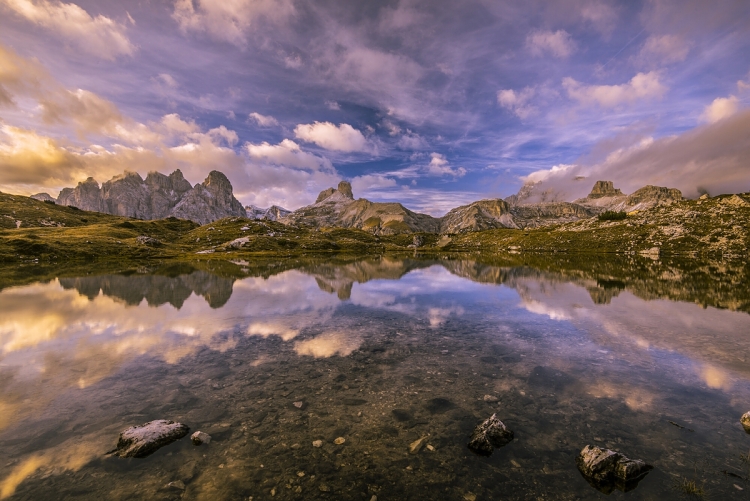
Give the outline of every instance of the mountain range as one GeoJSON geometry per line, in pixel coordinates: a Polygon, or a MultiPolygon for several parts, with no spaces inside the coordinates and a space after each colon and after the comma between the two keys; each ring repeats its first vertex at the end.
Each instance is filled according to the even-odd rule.
{"type": "Polygon", "coordinates": [[[223,173],[213,170],[202,183],[191,186],[179,169],[168,175],[150,171],[145,180],[137,173],[128,171],[100,185],[91,177],[74,188],[64,188],[56,200],[46,193],[31,196],[36,199],[98,212],[147,220],[174,217],[204,224],[226,217],[248,217],[252,219],[263,219],[304,226],[358,228],[379,235],[419,232],[452,234],[498,228],[532,228],[594,217],[606,211],[634,212],[683,200],[680,190],[662,187],[646,186],[629,195],[624,194],[609,181],[597,181],[588,196],[571,202],[555,201],[530,202],[534,185],[526,185],[516,194],[504,199],[486,199],[455,208],[440,218],[411,211],[399,203],[380,203],[354,197],[350,183],[342,180],[336,188],[328,188],[319,194],[315,203],[293,211],[276,206],[265,209],[250,205],[245,207],[234,197],[232,185],[223,173]]]}

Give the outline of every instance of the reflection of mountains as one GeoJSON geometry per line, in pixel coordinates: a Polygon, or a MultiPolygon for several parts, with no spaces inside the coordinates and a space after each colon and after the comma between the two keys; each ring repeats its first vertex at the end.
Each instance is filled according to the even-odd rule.
{"type": "Polygon", "coordinates": [[[235,279],[220,277],[205,271],[196,270],[188,273],[175,276],[157,275],[106,275],[72,278],[60,278],[59,282],[65,290],[76,289],[79,293],[93,300],[101,292],[104,296],[114,297],[122,300],[129,305],[138,305],[145,299],[149,306],[158,306],[168,303],[177,308],[181,308],[186,300],[194,293],[203,297],[212,308],[220,308],[230,299],[235,279]]]}

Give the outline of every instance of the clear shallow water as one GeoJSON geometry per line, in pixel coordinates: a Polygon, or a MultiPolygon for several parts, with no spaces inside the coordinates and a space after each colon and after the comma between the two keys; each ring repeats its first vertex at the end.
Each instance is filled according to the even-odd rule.
{"type": "Polygon", "coordinates": [[[381,259],[339,265],[318,263],[284,271],[270,266],[261,277],[242,278],[196,270],[157,275],[136,273],[63,278],[0,290],[0,497],[27,499],[368,499],[594,499],[605,498],[578,474],[573,458],[587,444],[609,447],[656,466],[633,492],[610,494],[612,499],[685,499],[674,485],[682,478],[694,479],[710,499],[750,499],[749,465],[740,458],[750,450],[750,440],[738,420],[750,407],[750,314],[667,300],[599,280],[528,268],[501,268],[464,261],[429,261],[381,259]],[[195,448],[186,437],[142,460],[105,457],[123,428],[155,419],[174,419],[213,436],[211,444],[195,448]],[[486,458],[475,456],[465,447],[472,428],[494,412],[514,431],[517,440],[486,458]],[[427,434],[430,447],[410,456],[407,445],[427,434]],[[185,490],[164,486],[179,479],[185,490]]]}

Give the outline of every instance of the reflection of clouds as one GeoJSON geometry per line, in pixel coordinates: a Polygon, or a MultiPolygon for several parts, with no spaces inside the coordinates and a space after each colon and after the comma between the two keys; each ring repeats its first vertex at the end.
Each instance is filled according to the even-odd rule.
{"type": "Polygon", "coordinates": [[[101,455],[103,445],[90,442],[84,443],[76,443],[76,438],[60,444],[55,448],[32,455],[13,468],[10,474],[0,482],[0,500],[12,496],[20,483],[41,469],[61,473],[65,471],[77,471],[94,458],[101,455]]]}
{"type": "Polygon", "coordinates": [[[701,377],[709,388],[718,389],[729,390],[732,386],[731,378],[727,372],[707,364],[702,367],[700,373],[701,377]]]}
{"type": "Polygon", "coordinates": [[[533,313],[545,315],[552,319],[567,320],[588,333],[594,342],[611,349],[620,357],[630,357],[634,362],[647,353],[658,350],[678,353],[695,361],[695,373],[711,388],[728,390],[731,386],[730,373],[743,373],[746,378],[750,377],[750,366],[747,359],[750,354],[750,338],[744,334],[750,331],[750,316],[744,313],[702,307],[696,304],[657,299],[646,301],[623,290],[607,304],[595,304],[584,284],[561,283],[558,276],[553,274],[548,281],[544,276],[520,278],[513,284],[521,297],[524,308],[533,313]]]}
{"type": "Polygon", "coordinates": [[[357,334],[349,333],[349,334],[337,331],[322,334],[312,339],[296,342],[294,346],[295,352],[300,355],[307,355],[316,358],[327,358],[334,355],[347,356],[357,349],[362,343],[362,338],[357,334]]]}
{"type": "Polygon", "coordinates": [[[284,341],[288,341],[294,338],[299,334],[299,330],[290,328],[279,323],[263,322],[254,322],[247,329],[247,335],[258,335],[265,338],[272,335],[279,336],[284,341]]]}
{"type": "Polygon", "coordinates": [[[90,299],[74,290],[64,290],[58,282],[6,289],[0,293],[0,379],[5,381],[0,402],[0,430],[7,428],[45,407],[63,391],[88,387],[113,374],[129,361],[144,355],[175,363],[204,346],[222,352],[233,348],[238,341],[236,336],[219,334],[245,331],[249,335],[277,335],[286,340],[293,339],[302,328],[327,322],[340,301],[320,291],[312,278],[296,271],[289,271],[267,278],[252,278],[236,282],[232,296],[222,308],[216,310],[196,294],[186,299],[180,310],[167,304],[151,308],[144,302],[130,307],[117,299],[99,294],[90,299]]]}
{"type": "Polygon", "coordinates": [[[462,315],[464,311],[463,307],[457,306],[455,307],[441,308],[437,308],[433,307],[428,309],[428,316],[430,327],[436,328],[446,322],[450,315],[454,314],[458,316],[462,315]]]}
{"type": "Polygon", "coordinates": [[[590,384],[587,388],[587,393],[595,398],[605,398],[622,401],[633,411],[646,411],[651,410],[656,396],[651,392],[643,388],[625,384],[617,384],[613,382],[602,381],[598,381],[594,384],[590,384]]]}

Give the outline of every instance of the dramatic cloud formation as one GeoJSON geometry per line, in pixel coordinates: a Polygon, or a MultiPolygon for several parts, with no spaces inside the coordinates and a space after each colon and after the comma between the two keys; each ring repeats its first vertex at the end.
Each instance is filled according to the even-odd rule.
{"type": "MultiPolygon", "coordinates": [[[[408,0],[368,3],[333,0],[172,0],[168,2],[135,2],[59,0],[0,0],[0,148],[0,189],[17,193],[59,189],[91,176],[103,181],[127,168],[144,174],[152,168],[166,172],[178,166],[195,183],[216,167],[227,174],[242,202],[295,208],[312,201],[319,190],[336,184],[342,178],[354,180],[376,201],[404,200],[412,207],[438,212],[474,198],[507,197],[533,172],[551,172],[555,166],[577,166],[567,174],[588,175],[616,162],[688,133],[729,123],[744,113],[750,93],[750,54],[746,49],[746,30],[750,17],[744,1],[730,0],[713,4],[698,0],[663,0],[635,3],[622,0],[566,0],[559,2],[408,0]]],[[[692,168],[689,162],[677,165],[656,162],[653,166],[669,170],[631,181],[636,185],[659,176],[674,180],[692,168]]],[[[698,142],[703,149],[702,162],[715,151],[708,142],[698,142]]]]}
{"type": "Polygon", "coordinates": [[[548,53],[559,58],[568,58],[575,50],[576,46],[572,39],[570,34],[563,30],[558,30],[554,32],[550,31],[537,31],[530,34],[526,40],[526,44],[532,54],[536,56],[540,56],[548,53]]]}
{"type": "Polygon", "coordinates": [[[569,97],[585,105],[597,105],[604,108],[613,108],[623,104],[632,103],[639,100],[657,98],[662,96],[666,91],[666,87],[662,84],[658,73],[654,71],[647,73],[639,73],[627,83],[618,85],[584,85],[569,77],[564,78],[562,84],[569,97]]]}
{"type": "Polygon", "coordinates": [[[314,143],[321,147],[329,150],[347,152],[363,152],[370,151],[372,147],[362,133],[348,124],[341,124],[337,126],[329,122],[316,122],[312,124],[303,124],[297,125],[294,131],[296,137],[304,141],[314,143]]]}
{"type": "Polygon", "coordinates": [[[57,1],[43,0],[0,0],[0,7],[22,17],[27,21],[50,30],[76,45],[82,50],[90,54],[106,59],[112,59],[121,55],[132,55],[136,47],[127,39],[126,26],[102,15],[94,17],[76,4],[57,1]]]}
{"type": "Polygon", "coordinates": [[[696,197],[704,190],[714,194],[750,191],[750,137],[747,133],[750,128],[750,109],[745,109],[708,125],[704,125],[680,135],[655,139],[647,137],[609,151],[604,160],[598,163],[560,166],[534,173],[526,178],[531,182],[540,182],[537,191],[552,190],[563,195],[563,199],[572,199],[585,196],[596,180],[611,180],[627,194],[647,184],[679,188],[687,197],[696,197]]]}

